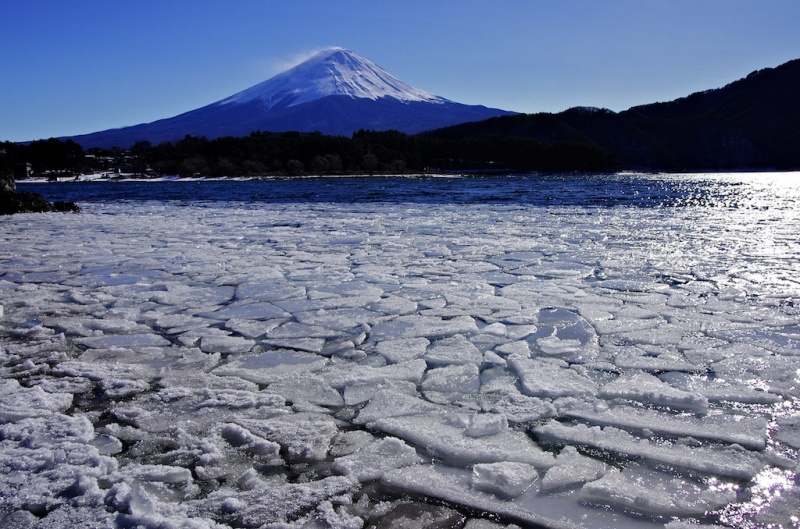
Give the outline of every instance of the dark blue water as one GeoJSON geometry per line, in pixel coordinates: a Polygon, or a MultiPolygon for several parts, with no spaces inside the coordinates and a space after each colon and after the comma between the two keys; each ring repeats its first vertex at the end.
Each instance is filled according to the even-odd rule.
{"type": "Polygon", "coordinates": [[[621,175],[617,174],[581,175],[528,175],[448,177],[365,177],[241,180],[145,181],[141,180],[19,184],[18,189],[38,192],[50,201],[63,200],[81,203],[123,201],[149,201],[279,203],[301,202],[360,203],[443,203],[488,204],[515,203],[537,206],[636,207],[662,207],[666,206],[731,204],[730,197],[735,195],[737,182],[708,181],[698,178],[651,175],[621,175]]]}

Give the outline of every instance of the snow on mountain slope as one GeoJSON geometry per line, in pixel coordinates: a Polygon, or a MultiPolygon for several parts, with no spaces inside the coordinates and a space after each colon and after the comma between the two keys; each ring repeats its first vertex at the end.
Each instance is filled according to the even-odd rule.
{"type": "Polygon", "coordinates": [[[327,96],[338,95],[375,100],[386,97],[393,98],[401,101],[443,103],[447,100],[416,88],[401,81],[370,61],[351,51],[341,48],[331,48],[318,53],[306,61],[276,76],[223,100],[219,104],[244,103],[255,100],[261,100],[267,108],[288,107],[317,100],[327,96]]]}

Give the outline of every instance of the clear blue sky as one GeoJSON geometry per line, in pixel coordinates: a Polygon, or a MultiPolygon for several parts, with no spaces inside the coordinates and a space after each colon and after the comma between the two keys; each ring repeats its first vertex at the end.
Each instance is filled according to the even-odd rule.
{"type": "Polygon", "coordinates": [[[0,27],[0,140],[18,141],[84,133],[165,118],[209,104],[271,77],[314,51],[335,45],[351,49],[416,87],[456,101],[524,112],[557,112],[577,105],[605,107],[617,111],[639,104],[669,100],[736,80],[756,69],[775,66],[800,56],[800,0],[492,0],[359,1],[177,0],[14,0],[3,3],[0,27]]]}

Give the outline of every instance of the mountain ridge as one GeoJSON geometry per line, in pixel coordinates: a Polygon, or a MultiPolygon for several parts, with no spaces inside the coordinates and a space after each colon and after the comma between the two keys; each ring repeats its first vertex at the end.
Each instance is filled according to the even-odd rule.
{"type": "Polygon", "coordinates": [[[800,96],[800,58],[775,67],[761,69],[719,88],[699,92],[671,101],[636,106],[618,113],[605,109],[572,108],[556,114],[544,113],[496,117],[482,122],[461,124],[430,132],[433,136],[452,137],[473,137],[493,135],[534,139],[545,142],[571,142],[588,145],[616,155],[628,169],[719,170],[762,168],[786,169],[800,167],[800,96]]]}

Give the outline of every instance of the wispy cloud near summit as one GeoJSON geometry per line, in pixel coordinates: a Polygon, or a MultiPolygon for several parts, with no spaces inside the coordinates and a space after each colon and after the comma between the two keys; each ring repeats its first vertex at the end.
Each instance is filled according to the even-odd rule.
{"type": "Polygon", "coordinates": [[[325,47],[320,47],[305,51],[291,54],[276,58],[272,57],[264,59],[265,70],[265,74],[269,76],[276,75],[292,68],[306,61],[322,51],[333,48],[339,48],[339,46],[327,46],[325,47]]]}

